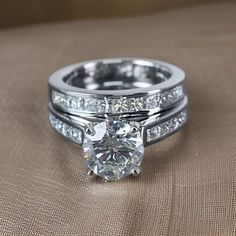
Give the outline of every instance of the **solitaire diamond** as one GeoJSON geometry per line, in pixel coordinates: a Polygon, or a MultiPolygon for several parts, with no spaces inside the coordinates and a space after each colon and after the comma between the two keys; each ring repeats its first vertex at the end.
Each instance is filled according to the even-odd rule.
{"type": "Polygon", "coordinates": [[[140,131],[138,127],[138,123],[134,122],[129,122],[120,118],[116,118],[107,117],[105,122],[98,123],[91,127],[89,132],[85,135],[83,146],[84,150],[87,161],[88,168],[93,171],[96,175],[100,176],[108,180],[117,180],[125,177],[129,175],[134,174],[138,170],[140,165],[143,158],[144,150],[143,142],[141,136],[140,131]]]}

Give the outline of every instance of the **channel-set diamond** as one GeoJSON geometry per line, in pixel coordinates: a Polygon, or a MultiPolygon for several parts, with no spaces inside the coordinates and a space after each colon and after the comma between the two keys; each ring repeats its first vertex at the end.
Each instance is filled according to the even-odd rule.
{"type": "Polygon", "coordinates": [[[65,109],[65,108],[67,109],[80,110],[78,111],[84,110],[84,99],[82,98],[80,98],[69,96],[57,91],[52,91],[52,102],[57,105],[65,109]]]}
{"type": "Polygon", "coordinates": [[[187,120],[187,112],[188,111],[184,110],[183,111],[174,117],[159,124],[148,129],[147,130],[147,142],[152,142],[162,138],[171,133],[172,133],[177,130],[185,124],[187,120]]]}
{"type": "Polygon", "coordinates": [[[85,98],[84,101],[84,111],[98,113],[104,113],[106,108],[106,105],[105,100],[93,98],[85,98]]]}
{"type": "Polygon", "coordinates": [[[158,108],[165,108],[174,104],[181,100],[184,96],[184,91],[182,85],[178,85],[178,86],[165,91],[161,93],[158,93],[146,96],[136,97],[109,97],[99,98],[81,97],[69,96],[57,91],[52,91],[52,102],[57,105],[64,109],[71,109],[75,111],[81,112],[96,113],[115,113],[136,112],[150,110],[158,108]]]}
{"type": "Polygon", "coordinates": [[[165,107],[170,106],[175,103],[181,98],[183,97],[183,88],[182,86],[178,86],[170,90],[166,91],[161,94],[160,103],[160,107],[165,107]]]}
{"type": "Polygon", "coordinates": [[[115,113],[124,112],[128,112],[129,110],[128,103],[128,99],[127,101],[126,97],[122,97],[118,99],[109,99],[109,103],[110,107],[109,110],[115,113]]]}
{"type": "Polygon", "coordinates": [[[158,107],[159,107],[160,99],[160,94],[154,94],[156,95],[151,95],[145,98],[147,99],[145,101],[146,109],[154,109],[158,107]]]}
{"type": "Polygon", "coordinates": [[[129,111],[140,111],[144,110],[144,101],[143,97],[139,97],[141,98],[129,98],[128,101],[129,107],[129,111]]]}
{"type": "Polygon", "coordinates": [[[69,125],[66,123],[55,117],[53,114],[49,113],[49,119],[50,123],[52,126],[54,128],[61,134],[67,138],[68,138],[74,142],[78,144],[82,144],[82,132],[81,130],[69,125]]]}

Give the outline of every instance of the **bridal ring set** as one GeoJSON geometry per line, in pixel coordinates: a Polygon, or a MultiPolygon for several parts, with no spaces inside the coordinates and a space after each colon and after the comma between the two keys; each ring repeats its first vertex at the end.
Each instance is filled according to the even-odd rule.
{"type": "Polygon", "coordinates": [[[117,180],[132,175],[136,175],[140,173],[140,166],[144,156],[144,147],[155,143],[173,134],[181,129],[187,121],[187,99],[185,87],[185,73],[179,68],[171,64],[156,60],[135,58],[116,58],[114,59],[108,59],[94,60],[68,66],[61,69],[52,74],[49,79],[49,121],[52,127],[60,134],[70,141],[82,146],[84,153],[85,162],[90,175],[96,175],[108,180],[117,180]]]}

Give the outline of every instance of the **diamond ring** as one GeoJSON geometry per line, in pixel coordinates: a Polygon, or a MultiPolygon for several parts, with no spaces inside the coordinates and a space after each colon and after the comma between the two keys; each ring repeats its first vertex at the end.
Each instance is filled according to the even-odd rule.
{"type": "Polygon", "coordinates": [[[52,127],[59,133],[69,140],[82,146],[84,151],[84,156],[90,175],[94,174],[108,180],[117,180],[132,175],[136,175],[140,173],[140,167],[144,154],[144,147],[157,142],[171,135],[181,129],[187,121],[187,108],[188,100],[185,91],[184,83],[185,75],[183,71],[175,66],[164,62],[146,59],[107,59],[90,61],[66,67],[54,73],[49,79],[49,120],[52,127]]]}

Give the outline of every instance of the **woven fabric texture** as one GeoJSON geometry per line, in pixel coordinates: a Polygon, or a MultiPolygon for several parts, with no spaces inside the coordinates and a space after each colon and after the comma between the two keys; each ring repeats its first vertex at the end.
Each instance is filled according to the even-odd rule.
{"type": "Polygon", "coordinates": [[[104,20],[88,20],[32,26],[0,31],[0,220],[0,235],[32,235],[129,236],[178,235],[182,236],[217,235],[222,236],[235,235],[235,202],[236,116],[236,3],[231,1],[214,4],[208,4],[177,9],[150,16],[104,20]],[[88,180],[81,149],[56,134],[49,126],[47,116],[47,80],[49,75],[57,69],[65,65],[85,60],[97,58],[124,57],[124,56],[153,58],[167,61],[182,67],[187,73],[187,88],[189,96],[189,122],[183,131],[159,143],[146,148],[142,174],[135,178],[128,178],[121,181],[106,183],[96,180],[88,180]]]}

